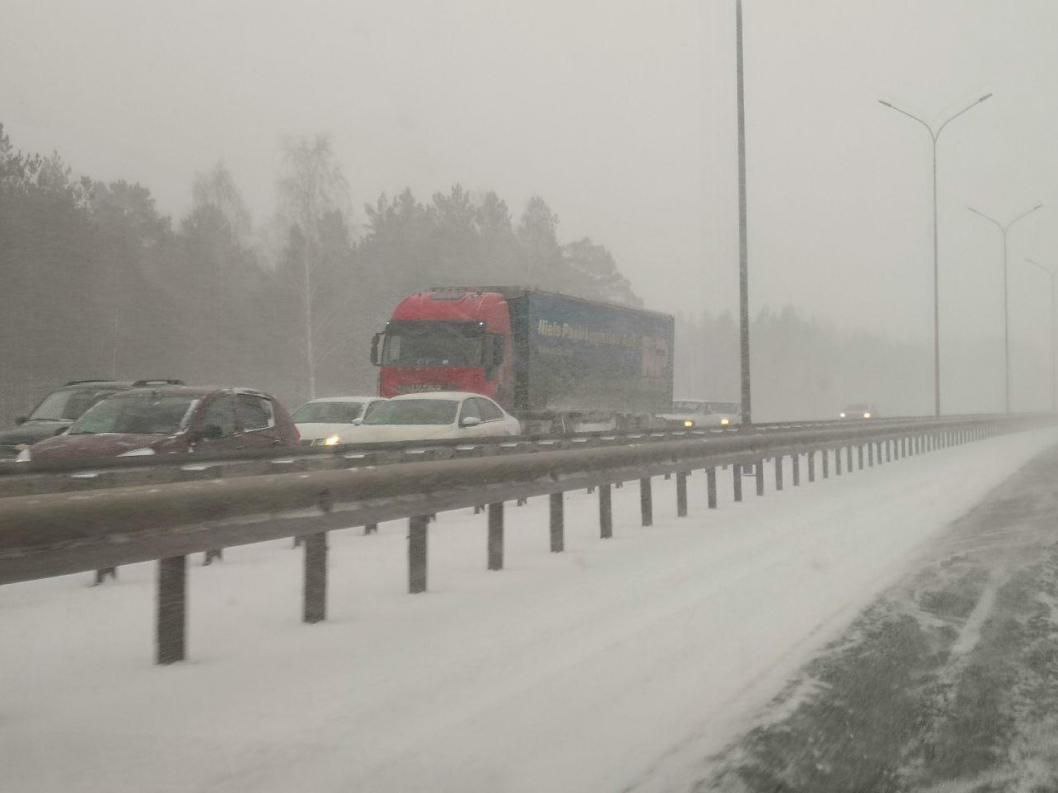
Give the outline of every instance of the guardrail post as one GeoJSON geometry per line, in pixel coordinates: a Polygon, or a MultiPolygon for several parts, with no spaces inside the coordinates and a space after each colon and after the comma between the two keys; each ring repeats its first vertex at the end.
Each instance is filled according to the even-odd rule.
{"type": "Polygon", "coordinates": [[[733,473],[733,500],[736,502],[742,502],[742,463],[731,463],[731,469],[733,473]]]}
{"type": "Polygon", "coordinates": [[[186,654],[186,618],[187,560],[185,555],[161,559],[158,563],[157,610],[156,625],[156,664],[168,664],[185,660],[186,654]]]}
{"type": "Polygon", "coordinates": [[[503,566],[504,546],[504,502],[497,502],[488,504],[488,519],[487,564],[488,570],[501,570],[503,566]]]}
{"type": "Polygon", "coordinates": [[[757,496],[763,496],[765,491],[764,482],[763,459],[758,459],[755,464],[755,470],[756,492],[757,496]]]}
{"type": "Polygon", "coordinates": [[[612,512],[611,487],[609,483],[599,485],[599,504],[600,538],[605,539],[612,537],[612,512]]]}
{"type": "Polygon", "coordinates": [[[681,471],[677,472],[676,483],[677,517],[687,517],[687,472],[681,471]]]}
{"type": "Polygon", "coordinates": [[[99,585],[103,584],[106,578],[109,577],[113,580],[117,580],[117,567],[106,567],[104,568],[100,568],[95,571],[94,585],[99,585]]]}
{"type": "Polygon", "coordinates": [[[868,449],[868,466],[873,467],[875,463],[875,444],[873,441],[867,443],[868,449]]]}
{"type": "Polygon", "coordinates": [[[795,453],[791,455],[792,469],[792,480],[795,487],[800,486],[800,453],[795,453]]]}
{"type": "Polygon", "coordinates": [[[327,567],[327,532],[314,534],[304,537],[304,579],[303,602],[303,621],[310,624],[326,620],[327,567]]]}
{"type": "Polygon", "coordinates": [[[829,478],[829,463],[830,449],[824,448],[819,451],[821,451],[821,458],[822,478],[829,478]]]}
{"type": "Polygon", "coordinates": [[[409,572],[409,592],[413,594],[425,592],[427,588],[427,531],[429,516],[422,515],[409,518],[408,552],[409,572]]]}
{"type": "Polygon", "coordinates": [[[846,448],[846,469],[850,474],[853,470],[853,449],[851,445],[846,448]]]}
{"type": "Polygon", "coordinates": [[[885,461],[888,463],[892,461],[894,454],[894,448],[895,442],[891,439],[887,439],[884,441],[885,447],[885,461]]]}
{"type": "Polygon", "coordinates": [[[840,477],[842,474],[842,447],[837,447],[834,451],[835,475],[840,477]]]}
{"type": "Polygon", "coordinates": [[[862,470],[864,467],[864,449],[862,444],[857,447],[858,470],[862,470]]]}
{"type": "Polygon", "coordinates": [[[808,480],[810,483],[815,481],[815,454],[814,450],[809,450],[806,455],[807,456],[808,470],[808,480]]]}
{"type": "Polygon", "coordinates": [[[564,549],[564,493],[559,492],[550,494],[550,548],[551,552],[562,552],[564,549]]]}
{"type": "Polygon", "coordinates": [[[706,470],[707,486],[707,504],[709,509],[717,509],[717,488],[716,471],[715,467],[710,467],[706,470]]]}
{"type": "Polygon", "coordinates": [[[641,522],[643,527],[648,527],[652,526],[652,486],[650,477],[645,477],[640,479],[641,522]]]}
{"type": "Polygon", "coordinates": [[[783,455],[778,455],[774,458],[775,462],[775,487],[776,491],[782,491],[784,486],[783,477],[783,455]]]}

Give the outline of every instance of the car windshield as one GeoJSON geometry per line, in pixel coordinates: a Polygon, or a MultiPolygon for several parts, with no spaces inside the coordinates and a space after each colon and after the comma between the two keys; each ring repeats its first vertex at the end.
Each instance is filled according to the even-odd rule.
{"type": "Polygon", "coordinates": [[[398,400],[377,403],[368,411],[363,421],[364,425],[440,425],[453,423],[460,403],[454,400],[432,399],[414,399],[412,400],[398,400]]]}
{"type": "Polygon", "coordinates": [[[76,389],[64,389],[51,393],[40,403],[30,416],[30,420],[49,421],[74,420],[78,418],[90,407],[113,392],[104,390],[80,388],[76,389]]]}
{"type": "Polygon", "coordinates": [[[732,414],[736,414],[740,412],[740,407],[737,403],[729,402],[713,402],[707,404],[707,409],[709,413],[732,414]]]}
{"type": "Polygon", "coordinates": [[[686,400],[682,400],[673,402],[673,411],[679,413],[702,413],[706,411],[706,403],[700,401],[686,400]]]}
{"type": "Polygon", "coordinates": [[[322,402],[309,402],[302,406],[292,416],[294,423],[349,423],[360,417],[363,409],[363,403],[342,401],[322,402]]]}
{"type": "Polygon", "coordinates": [[[866,412],[870,410],[870,405],[866,404],[852,404],[845,407],[845,412],[866,412]]]}
{"type": "Polygon", "coordinates": [[[162,395],[152,393],[114,397],[100,402],[84,414],[69,430],[69,435],[110,433],[170,435],[186,427],[186,423],[198,400],[190,396],[162,395]]]}

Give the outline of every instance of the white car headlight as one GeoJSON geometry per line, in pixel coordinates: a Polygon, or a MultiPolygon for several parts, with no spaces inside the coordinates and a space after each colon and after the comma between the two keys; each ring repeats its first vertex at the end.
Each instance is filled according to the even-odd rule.
{"type": "Polygon", "coordinates": [[[683,421],[683,426],[686,428],[692,428],[695,426],[695,422],[693,420],[687,419],[683,421]]]}
{"type": "Polygon", "coordinates": [[[329,436],[323,440],[323,446],[333,446],[338,445],[341,441],[341,437],[336,434],[329,436]]]}
{"type": "Polygon", "coordinates": [[[30,462],[32,458],[31,455],[30,449],[27,447],[21,450],[18,454],[16,458],[16,462],[24,463],[25,462],[30,462]]]}
{"type": "Polygon", "coordinates": [[[720,425],[723,426],[728,426],[730,423],[730,419],[725,417],[720,420],[720,425]]]}
{"type": "Polygon", "coordinates": [[[143,447],[131,450],[119,454],[118,457],[128,457],[151,456],[156,454],[155,450],[149,447],[143,447]]]}

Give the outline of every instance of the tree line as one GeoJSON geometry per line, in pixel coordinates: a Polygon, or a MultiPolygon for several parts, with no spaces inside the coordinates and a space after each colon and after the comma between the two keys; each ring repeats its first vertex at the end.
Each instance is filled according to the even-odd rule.
{"type": "Polygon", "coordinates": [[[284,141],[276,214],[256,227],[230,172],[222,162],[193,177],[189,213],[176,221],[158,211],[148,187],[121,180],[107,183],[76,175],[59,154],[43,155],[18,150],[0,124],[0,279],[5,300],[0,319],[0,417],[6,422],[50,388],[71,378],[177,377],[188,382],[249,385],[268,390],[293,406],[312,395],[373,391],[376,375],[368,360],[369,340],[402,296],[432,285],[522,284],[630,305],[641,304],[607,249],[587,238],[561,243],[558,217],[541,197],[532,197],[518,218],[495,192],[474,195],[458,184],[423,201],[407,189],[393,196],[383,194],[364,209],[366,221],[359,237],[351,230],[348,182],[325,135],[284,141]]]}

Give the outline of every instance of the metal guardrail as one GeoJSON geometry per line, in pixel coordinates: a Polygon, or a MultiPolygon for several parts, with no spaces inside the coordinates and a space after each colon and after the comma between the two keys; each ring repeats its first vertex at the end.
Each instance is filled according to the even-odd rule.
{"type": "Polygon", "coordinates": [[[186,558],[190,554],[285,537],[304,537],[305,557],[304,620],[315,623],[326,614],[327,531],[409,518],[408,572],[410,592],[426,591],[426,537],[428,517],[440,511],[488,504],[488,568],[503,567],[503,504],[507,501],[549,494],[552,551],[563,548],[563,492],[597,487],[601,538],[612,536],[611,484],[639,479],[642,524],[652,523],[652,476],[677,475],[677,515],[687,515],[686,478],[691,471],[705,469],[709,508],[717,507],[717,468],[731,465],[734,500],[742,500],[743,465],[752,463],[757,494],[765,493],[765,461],[775,461],[775,489],[783,490],[783,459],[792,458],[792,485],[801,485],[801,462],[804,457],[808,481],[815,481],[817,457],[822,476],[849,471],[952,445],[1053,423],[1053,417],[1023,416],[850,424],[768,433],[723,433],[712,437],[657,440],[465,458],[144,485],[81,492],[15,496],[0,499],[0,584],[159,559],[157,654],[159,664],[183,659],[185,652],[186,615],[186,558]]]}
{"type": "MultiPolygon", "coordinates": [[[[780,422],[742,426],[660,430],[627,433],[595,432],[560,435],[524,436],[353,444],[329,447],[301,447],[279,450],[272,448],[221,453],[207,452],[125,458],[103,458],[23,463],[0,461],[0,497],[78,491],[106,488],[249,476],[275,473],[316,471],[501,454],[513,454],[561,449],[736,435],[785,432],[810,429],[858,426],[878,427],[937,419],[897,418],[893,419],[780,422]]],[[[961,416],[943,419],[947,421],[976,420],[987,417],[961,416]]]]}

